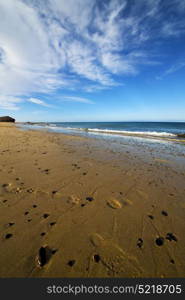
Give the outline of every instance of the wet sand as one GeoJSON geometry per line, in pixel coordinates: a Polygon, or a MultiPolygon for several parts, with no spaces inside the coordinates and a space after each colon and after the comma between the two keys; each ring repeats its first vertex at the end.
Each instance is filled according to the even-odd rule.
{"type": "Polygon", "coordinates": [[[166,153],[159,145],[150,149],[142,145],[132,147],[126,143],[120,149],[109,142],[82,137],[39,131],[23,131],[10,124],[0,124],[0,234],[1,238],[0,255],[0,277],[184,277],[185,271],[185,171],[185,155],[176,155],[175,150],[166,153]]]}

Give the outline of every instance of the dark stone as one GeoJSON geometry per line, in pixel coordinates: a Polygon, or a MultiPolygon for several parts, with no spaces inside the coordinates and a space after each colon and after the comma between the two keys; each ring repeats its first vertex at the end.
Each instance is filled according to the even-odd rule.
{"type": "Polygon", "coordinates": [[[8,239],[12,237],[14,235],[10,233],[9,233],[7,234],[6,234],[5,238],[8,239]]]}
{"type": "Polygon", "coordinates": [[[50,226],[54,226],[56,223],[57,222],[52,222],[51,221],[50,226]]]}
{"type": "Polygon", "coordinates": [[[47,246],[43,246],[39,249],[38,256],[38,264],[42,267],[46,264],[47,264],[50,259],[52,256],[56,251],[53,252],[53,250],[47,246]]]}
{"type": "Polygon", "coordinates": [[[162,215],[167,216],[168,216],[168,213],[166,211],[162,210],[161,213],[162,215]]]}
{"type": "Polygon", "coordinates": [[[177,239],[176,236],[172,233],[167,233],[166,238],[167,240],[172,241],[176,241],[177,243],[177,239]]]}
{"type": "Polygon", "coordinates": [[[100,257],[98,254],[95,254],[94,256],[94,260],[97,264],[99,262],[101,258],[100,257]]]}
{"type": "Polygon", "coordinates": [[[140,248],[142,248],[143,244],[143,239],[139,238],[137,242],[137,246],[140,248]]]}
{"type": "Polygon", "coordinates": [[[148,215],[149,218],[153,220],[154,218],[154,216],[152,215],[148,215]]]}
{"type": "Polygon", "coordinates": [[[49,216],[49,214],[45,213],[43,216],[43,218],[48,218],[49,216]]]}
{"type": "Polygon", "coordinates": [[[58,192],[54,190],[55,191],[52,191],[53,196],[54,195],[58,192]]]}
{"type": "Polygon", "coordinates": [[[15,122],[15,119],[8,116],[2,116],[4,117],[0,117],[0,122],[15,122]]]}
{"type": "Polygon", "coordinates": [[[45,247],[41,247],[39,250],[38,258],[38,262],[41,267],[45,265],[47,263],[47,259],[46,248],[45,247]]]}
{"type": "Polygon", "coordinates": [[[162,246],[164,243],[164,238],[162,237],[158,237],[156,240],[157,247],[158,246],[162,246]]]}
{"type": "Polygon", "coordinates": [[[75,260],[70,260],[68,263],[68,264],[71,268],[75,263],[75,260]]]}
{"type": "Polygon", "coordinates": [[[8,227],[10,227],[16,224],[14,222],[10,222],[9,224],[8,222],[8,227]]]}
{"type": "Polygon", "coordinates": [[[86,200],[90,202],[94,200],[94,198],[92,197],[86,197],[86,200]]]}

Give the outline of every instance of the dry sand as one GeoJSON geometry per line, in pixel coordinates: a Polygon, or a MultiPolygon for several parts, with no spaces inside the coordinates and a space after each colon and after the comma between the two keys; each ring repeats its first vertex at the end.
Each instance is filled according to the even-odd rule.
{"type": "Polygon", "coordinates": [[[1,238],[0,251],[0,277],[185,277],[185,173],[176,162],[160,156],[160,151],[147,157],[147,149],[142,149],[140,153],[136,154],[131,151],[114,151],[108,148],[99,146],[98,141],[82,137],[77,137],[39,131],[22,131],[14,125],[0,124],[0,234],[1,238]]]}

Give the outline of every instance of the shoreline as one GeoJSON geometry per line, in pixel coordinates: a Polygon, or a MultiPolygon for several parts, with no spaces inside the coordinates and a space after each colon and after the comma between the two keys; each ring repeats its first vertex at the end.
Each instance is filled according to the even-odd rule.
{"type": "Polygon", "coordinates": [[[14,125],[0,124],[0,140],[1,144],[0,161],[0,221],[1,239],[0,262],[1,266],[0,277],[183,277],[185,266],[184,256],[185,242],[183,234],[185,226],[184,214],[185,208],[185,199],[183,162],[185,161],[185,156],[177,156],[171,149],[169,153],[159,147],[150,148],[146,145],[135,146],[125,143],[120,146],[109,142],[78,136],[74,136],[34,130],[20,130],[14,125]],[[40,248],[44,248],[47,259],[43,266],[39,265],[40,248]]]}
{"type": "Polygon", "coordinates": [[[167,142],[173,142],[181,144],[185,144],[185,134],[168,134],[160,133],[155,133],[149,132],[151,133],[143,132],[134,132],[128,131],[122,132],[124,131],[105,130],[86,128],[79,128],[57,127],[53,127],[50,125],[46,123],[33,123],[29,124],[25,123],[17,123],[17,125],[21,127],[22,125],[22,129],[29,130],[45,130],[50,132],[59,133],[64,133],[69,135],[73,135],[85,136],[90,138],[94,135],[96,135],[100,137],[102,136],[104,137],[109,136],[121,138],[139,138],[148,140],[167,142]]]}

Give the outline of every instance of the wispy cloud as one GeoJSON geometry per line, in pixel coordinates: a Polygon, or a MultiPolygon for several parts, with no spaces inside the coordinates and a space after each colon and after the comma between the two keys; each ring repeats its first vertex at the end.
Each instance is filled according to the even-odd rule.
{"type": "Polygon", "coordinates": [[[158,75],[156,79],[160,79],[158,80],[162,79],[168,75],[169,75],[176,72],[185,67],[185,62],[183,61],[184,62],[179,62],[173,65],[162,73],[159,77],[158,75]]]}
{"type": "Polygon", "coordinates": [[[175,72],[185,67],[185,62],[182,62],[178,63],[172,66],[167,70],[166,69],[165,75],[167,75],[175,72]]]}
{"type": "Polygon", "coordinates": [[[48,104],[42,100],[35,98],[29,98],[28,101],[35,104],[47,107],[51,107],[52,106],[48,104]]]}
{"type": "Polygon", "coordinates": [[[1,107],[11,107],[16,110],[21,99],[27,99],[32,98],[32,93],[46,94],[53,95],[56,91],[66,89],[82,89],[86,91],[98,90],[117,86],[124,83],[124,76],[130,76],[137,75],[140,71],[141,65],[154,64],[153,49],[146,51],[146,44],[152,45],[152,39],[160,37],[174,37],[184,32],[183,15],[185,8],[180,0],[159,1],[147,0],[135,1],[133,6],[129,0],[110,0],[106,1],[86,0],[47,0],[0,0],[0,90],[2,95],[1,99],[7,99],[7,106],[4,100],[0,102],[1,107]],[[165,18],[172,11],[176,12],[181,18],[165,18]],[[162,12],[165,11],[166,16],[162,12]]]}
{"type": "Polygon", "coordinates": [[[59,99],[62,101],[77,102],[89,104],[94,104],[94,103],[93,101],[86,98],[73,96],[63,96],[59,99]]]}
{"type": "Polygon", "coordinates": [[[1,109],[10,110],[19,110],[19,105],[22,101],[21,99],[17,97],[11,96],[5,95],[7,96],[1,95],[0,96],[0,107],[1,109]]]}

